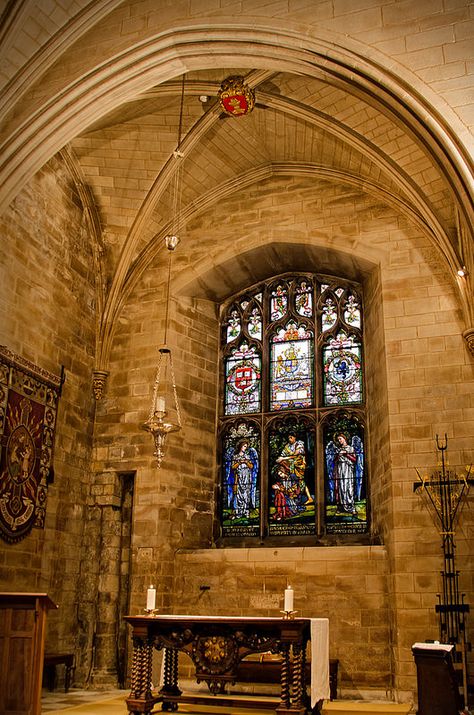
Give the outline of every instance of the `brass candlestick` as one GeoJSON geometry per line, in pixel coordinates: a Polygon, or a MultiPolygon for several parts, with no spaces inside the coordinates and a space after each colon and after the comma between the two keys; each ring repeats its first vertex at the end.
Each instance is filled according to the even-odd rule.
{"type": "Polygon", "coordinates": [[[299,612],[295,610],[291,610],[287,611],[283,610],[281,611],[279,611],[283,614],[283,618],[286,619],[292,620],[295,618],[295,614],[299,612]]]}

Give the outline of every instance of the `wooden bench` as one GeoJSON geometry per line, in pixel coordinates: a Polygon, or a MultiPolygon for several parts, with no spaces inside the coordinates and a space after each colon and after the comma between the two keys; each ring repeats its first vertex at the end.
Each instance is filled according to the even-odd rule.
{"type": "Polygon", "coordinates": [[[49,691],[54,691],[56,684],[56,665],[65,665],[65,670],[64,689],[67,694],[71,683],[71,678],[75,667],[74,662],[74,655],[71,653],[64,653],[62,654],[45,654],[44,659],[44,672],[47,685],[49,691]]]}
{"type": "MultiPolygon", "coordinates": [[[[251,659],[242,660],[238,665],[236,673],[238,681],[256,683],[280,683],[281,661],[273,657],[267,658],[263,656],[257,660],[251,659]]],[[[338,670],[339,661],[336,659],[330,659],[329,664],[330,697],[331,701],[337,699],[337,692],[338,670]]],[[[311,663],[306,662],[306,681],[309,686],[311,680],[311,663]]]]}

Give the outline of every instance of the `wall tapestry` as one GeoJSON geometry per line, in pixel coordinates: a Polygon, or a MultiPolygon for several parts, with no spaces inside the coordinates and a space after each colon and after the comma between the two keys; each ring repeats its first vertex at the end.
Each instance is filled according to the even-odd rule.
{"type": "Polygon", "coordinates": [[[4,346],[0,346],[0,537],[10,543],[15,543],[27,536],[33,527],[44,528],[48,484],[51,480],[53,451],[57,408],[64,377],[63,367],[60,376],[54,375],[13,353],[4,346]]]}

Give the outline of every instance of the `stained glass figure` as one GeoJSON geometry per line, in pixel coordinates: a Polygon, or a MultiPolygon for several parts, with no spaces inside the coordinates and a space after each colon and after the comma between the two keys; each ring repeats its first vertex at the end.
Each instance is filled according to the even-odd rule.
{"type": "Polygon", "coordinates": [[[260,340],[262,337],[262,319],[260,311],[258,308],[254,308],[251,312],[248,322],[248,331],[250,336],[256,339],[260,340]]]}
{"type": "Polygon", "coordinates": [[[255,536],[259,534],[260,511],[260,486],[259,482],[260,460],[260,438],[256,427],[246,422],[242,422],[233,427],[225,434],[223,446],[223,464],[221,518],[222,531],[224,536],[255,536]]]}
{"type": "Polygon", "coordinates": [[[283,285],[279,284],[271,293],[270,310],[271,316],[271,320],[274,321],[278,320],[285,315],[287,311],[288,301],[288,294],[286,289],[283,285]]]}
{"type": "Polygon", "coordinates": [[[365,478],[364,449],[364,435],[363,428],[358,421],[347,416],[339,416],[328,421],[324,429],[326,516],[326,528],[328,533],[364,533],[367,529],[367,502],[365,478]]]}
{"type": "Polygon", "coordinates": [[[297,313],[303,316],[311,317],[313,313],[313,303],[312,288],[306,281],[302,281],[296,288],[295,303],[297,313]]]}
{"type": "Polygon", "coordinates": [[[227,321],[227,328],[226,333],[227,339],[227,343],[231,342],[237,338],[240,334],[241,328],[240,316],[238,311],[234,309],[230,313],[229,317],[227,321]]]}
{"type": "Polygon", "coordinates": [[[332,297],[328,296],[325,301],[323,305],[322,312],[322,331],[325,332],[331,329],[335,325],[337,318],[337,312],[336,305],[332,297]]]}
{"type": "Polygon", "coordinates": [[[270,382],[270,410],[292,409],[312,406],[313,395],[313,343],[312,334],[302,326],[298,327],[295,322],[289,322],[285,328],[280,329],[274,337],[271,343],[270,369],[271,373],[270,382]]]}
{"type": "Polygon", "coordinates": [[[261,357],[256,348],[244,342],[239,347],[232,351],[231,355],[227,358],[225,366],[225,415],[254,413],[260,410],[261,380],[261,357]]]}
{"type": "Polygon", "coordinates": [[[352,336],[347,336],[342,330],[335,338],[331,338],[323,347],[323,392],[325,405],[340,405],[361,403],[362,399],[362,373],[361,344],[352,336]]]}
{"type": "Polygon", "coordinates": [[[315,534],[314,467],[314,434],[312,429],[307,426],[288,423],[271,430],[269,434],[269,468],[270,472],[268,506],[269,512],[269,534],[273,536],[315,534]]]}
{"type": "Polygon", "coordinates": [[[344,312],[344,319],[346,323],[352,327],[361,328],[361,316],[360,305],[358,300],[354,294],[350,294],[345,305],[344,312]]]}

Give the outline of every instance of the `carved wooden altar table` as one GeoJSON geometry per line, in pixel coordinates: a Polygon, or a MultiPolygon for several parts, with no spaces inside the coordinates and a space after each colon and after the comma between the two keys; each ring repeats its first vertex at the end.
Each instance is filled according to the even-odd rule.
{"type": "MultiPolygon", "coordinates": [[[[161,702],[163,710],[173,711],[178,709],[179,702],[209,703],[209,696],[194,694],[184,696],[178,685],[178,651],[186,653],[194,663],[197,682],[205,681],[214,697],[210,704],[229,704],[230,695],[225,696],[225,685],[237,682],[236,669],[240,661],[251,653],[271,652],[280,654],[282,660],[280,702],[269,701],[266,707],[272,707],[278,715],[306,715],[309,707],[306,691],[305,672],[306,647],[310,636],[310,619],[303,618],[287,619],[278,618],[163,615],[126,616],[125,620],[132,626],[133,651],[131,681],[131,692],[126,702],[130,714],[150,713],[155,704],[161,702]],[[163,685],[157,693],[151,691],[152,658],[153,649],[164,649],[163,685]]],[[[259,698],[256,702],[250,698],[238,701],[239,707],[265,707],[259,698]]]]}

